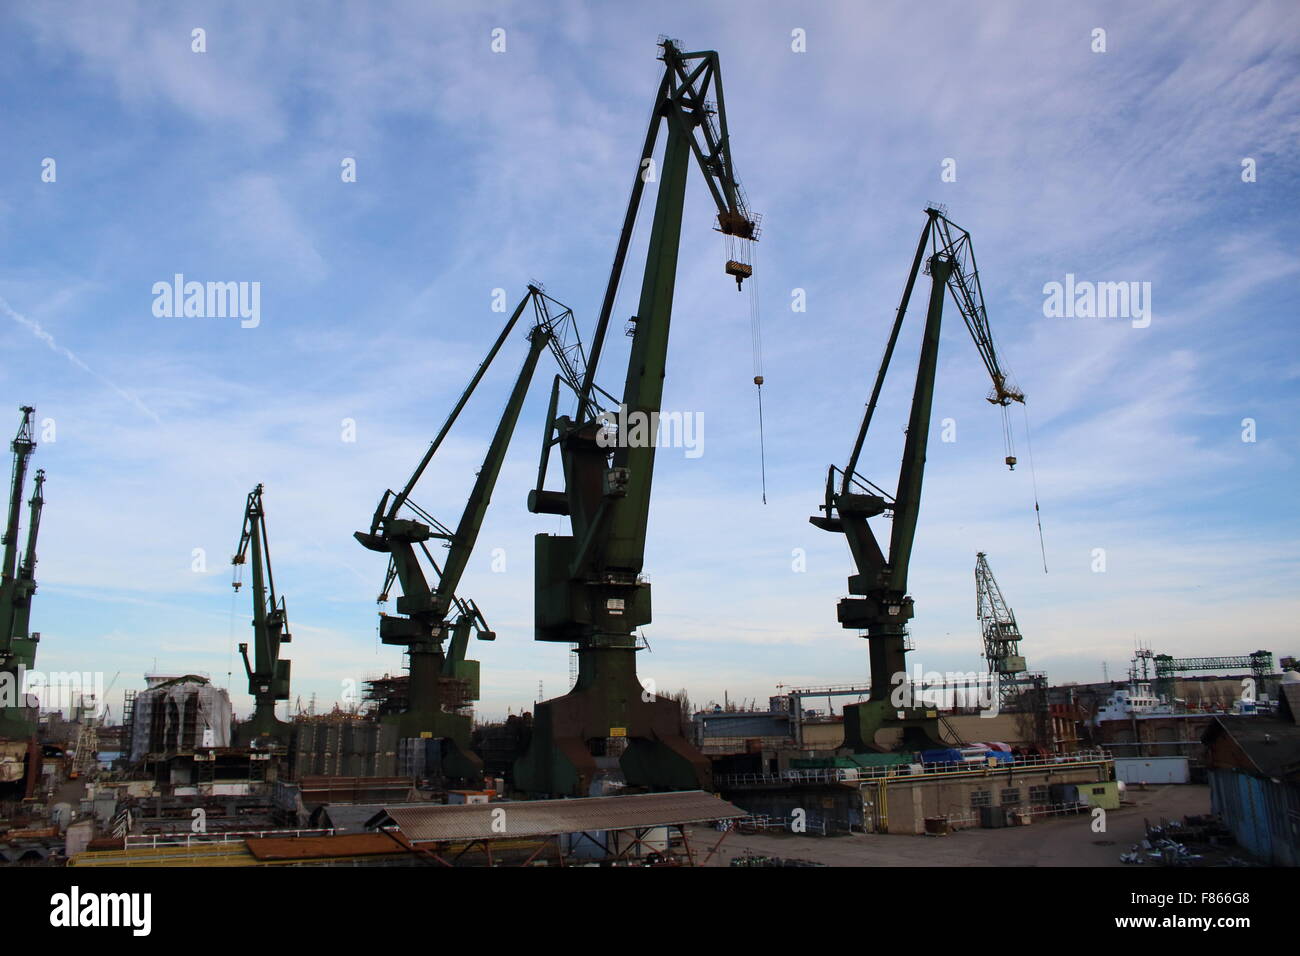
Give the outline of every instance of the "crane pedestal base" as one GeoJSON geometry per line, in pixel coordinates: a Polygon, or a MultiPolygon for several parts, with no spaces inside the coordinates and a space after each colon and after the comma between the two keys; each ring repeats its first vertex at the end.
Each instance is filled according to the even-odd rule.
{"type": "Polygon", "coordinates": [[[483,762],[470,748],[472,717],[442,710],[443,703],[449,699],[459,701],[463,699],[446,688],[444,670],[445,656],[438,645],[413,644],[409,649],[410,674],[408,688],[409,707],[405,712],[384,717],[384,722],[397,726],[398,738],[429,738],[441,740],[441,776],[448,784],[476,788],[482,785],[483,762]]]}
{"type": "Polygon", "coordinates": [[[234,746],[258,749],[267,749],[273,747],[287,748],[291,741],[293,725],[277,719],[274,712],[274,704],[269,703],[265,705],[257,705],[253,715],[249,720],[239,725],[235,733],[234,746]]]}
{"type": "Polygon", "coordinates": [[[923,750],[943,748],[937,711],[927,708],[896,708],[887,700],[869,700],[863,703],[844,705],[845,748],[855,753],[878,753],[890,750],[923,750]],[[893,747],[877,744],[877,735],[886,730],[902,732],[901,740],[893,747]]]}
{"type": "Polygon", "coordinates": [[[681,706],[674,700],[649,695],[636,677],[634,647],[590,647],[579,649],[579,680],[567,695],[537,705],[529,750],[515,762],[514,781],[516,788],[531,795],[588,796],[601,768],[597,761],[610,739],[626,739],[627,747],[618,762],[627,786],[660,790],[712,789],[711,764],[681,733],[681,706]]]}
{"type": "Polygon", "coordinates": [[[444,712],[425,713],[410,711],[404,713],[383,718],[383,722],[396,726],[398,738],[430,738],[440,740],[440,775],[448,785],[476,788],[482,786],[483,760],[468,748],[473,718],[444,712]]]}

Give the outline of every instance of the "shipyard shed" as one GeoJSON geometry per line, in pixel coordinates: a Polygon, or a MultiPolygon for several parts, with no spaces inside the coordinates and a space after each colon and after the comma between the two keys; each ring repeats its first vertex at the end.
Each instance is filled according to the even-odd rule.
{"type": "Polygon", "coordinates": [[[1205,744],[1205,764],[1210,784],[1210,804],[1241,845],[1254,855],[1277,866],[1300,866],[1300,680],[1284,678],[1279,693],[1277,717],[1225,715],[1215,718],[1200,741],[1205,744]]]}
{"type": "Polygon", "coordinates": [[[757,815],[787,820],[800,809],[811,833],[864,832],[900,834],[926,834],[927,821],[942,818],[951,829],[980,826],[983,808],[992,807],[1040,818],[1079,810],[1080,805],[1119,806],[1118,788],[1113,779],[1113,762],[1102,752],[1082,751],[1053,757],[1025,757],[1006,762],[996,757],[970,762],[941,762],[927,765],[897,762],[899,755],[877,755],[880,762],[863,760],[870,755],[853,755],[848,761],[858,767],[834,766],[791,770],[781,774],[747,773],[715,776],[715,783],[723,796],[757,815]],[[1061,785],[1071,785],[1071,797],[1060,796],[1061,785]]]}
{"type": "MultiPolygon", "coordinates": [[[[1281,866],[1300,866],[1300,729],[1293,716],[1300,711],[1284,707],[1281,717],[1251,716],[1217,716],[1203,736],[1213,812],[1219,815],[1241,846],[1260,859],[1281,866]]],[[[1294,708],[1300,701],[1291,701],[1294,708]]]]}
{"type": "Polygon", "coordinates": [[[704,790],[480,804],[405,806],[386,806],[383,816],[370,823],[431,861],[446,866],[469,865],[628,865],[638,861],[645,865],[696,865],[713,857],[729,829],[726,825],[703,847],[692,849],[692,826],[706,832],[721,821],[733,821],[747,815],[744,810],[704,790]]]}
{"type": "Polygon", "coordinates": [[[1117,779],[1129,784],[1185,784],[1190,782],[1189,758],[1182,756],[1148,757],[1124,757],[1116,756],[1115,761],[1115,771],[1117,779]]]}

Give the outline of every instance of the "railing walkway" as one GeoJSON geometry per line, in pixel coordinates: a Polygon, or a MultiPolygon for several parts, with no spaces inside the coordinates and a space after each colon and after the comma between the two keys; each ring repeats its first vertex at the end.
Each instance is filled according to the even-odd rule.
{"type": "Polygon", "coordinates": [[[1063,755],[1018,759],[1011,761],[968,761],[960,763],[925,764],[921,772],[916,772],[911,764],[875,767],[791,769],[778,773],[756,773],[717,775],[714,779],[715,787],[732,788],[808,784],[857,784],[885,780],[889,781],[931,779],[937,776],[959,776],[980,775],[1108,764],[1114,759],[1102,750],[1063,755]]]}
{"type": "Polygon", "coordinates": [[[125,837],[125,849],[176,847],[185,847],[218,843],[240,842],[251,838],[274,837],[309,837],[330,836],[339,831],[331,828],[315,828],[313,829],[277,829],[250,831],[218,831],[198,833],[184,833],[129,835],[125,837]]]}

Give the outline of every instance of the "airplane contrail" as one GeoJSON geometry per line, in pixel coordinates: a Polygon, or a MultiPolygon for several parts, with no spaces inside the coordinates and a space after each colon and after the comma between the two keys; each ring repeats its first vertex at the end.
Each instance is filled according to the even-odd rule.
{"type": "Polygon", "coordinates": [[[63,355],[74,365],[103,383],[158,424],[162,424],[159,416],[139,399],[89,367],[84,361],[69,349],[58,344],[52,335],[43,329],[40,324],[15,311],[4,298],[0,296],[0,308],[11,318],[28,329],[33,335],[43,342],[52,350],[63,355]]]}

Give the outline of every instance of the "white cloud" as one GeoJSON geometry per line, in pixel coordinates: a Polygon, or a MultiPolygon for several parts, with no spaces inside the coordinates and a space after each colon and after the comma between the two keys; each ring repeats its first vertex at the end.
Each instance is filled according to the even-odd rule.
{"type": "MultiPolygon", "coordinates": [[[[906,5],[845,3],[784,15],[733,4],[694,9],[687,42],[721,50],[737,169],[766,224],[756,279],[764,318],[769,502],[760,506],[747,299],[725,279],[706,192],[691,173],[665,405],[706,413],[708,446],[699,462],[660,456],[648,559],[657,610],[644,671],[700,700],[866,677],[866,646],[834,621],[850,567],[843,540],[810,527],[827,464],[847,455],[928,199],[945,201],[975,239],[998,346],[1030,397],[1036,474],[1052,574],[1041,575],[1026,452],[1008,475],[982,368],[950,307],[934,413],[958,419],[958,443],[932,445],[913,576],[919,653],[978,667],[971,573],[975,550],[987,550],[1027,633],[1025,653],[1063,679],[1097,677],[1102,654],[1119,668],[1136,636],[1170,652],[1282,649],[1295,586],[1294,511],[1255,508],[1294,477],[1294,197],[1277,192],[1300,131],[1292,7],[1103,9],[1112,52],[1087,51],[1093,16],[1027,4],[943,6],[922,16],[906,5]],[[1153,282],[1154,324],[1042,318],[1041,286],[1067,273],[1153,282]],[[1235,436],[1244,415],[1259,417],[1261,442],[1246,447],[1235,436]],[[1260,157],[1261,183],[1239,182],[1240,156],[1260,157]],[[790,26],[807,27],[809,53],[789,53],[790,26]],[[1111,555],[1107,576],[1086,570],[1095,546],[1111,555]],[[943,157],[958,159],[958,183],[938,182],[943,157]],[[789,312],[793,287],[808,291],[809,312],[789,312]],[[807,549],[808,572],[789,570],[793,547],[807,549]]],[[[503,318],[487,309],[491,290],[540,277],[592,327],[655,81],[660,10],[438,8],[397,3],[384,18],[350,4],[237,17],[212,7],[27,8],[43,116],[93,178],[5,198],[6,296],[80,372],[57,367],[23,327],[2,341],[25,361],[3,372],[9,390],[59,413],[60,441],[39,451],[50,472],[38,602],[51,660],[75,645],[143,670],[157,653],[223,674],[246,612],[230,613],[225,564],[248,488],[265,481],[277,573],[295,628],[295,679],[326,698],[345,675],[400,666],[400,654],[374,646],[374,601],[383,563],[352,541],[383,489],[405,479],[503,318]],[[176,270],[201,279],[258,279],[277,296],[275,318],[258,330],[138,320],[144,287],[176,270]],[[115,397],[85,387],[85,367],[113,370],[115,397]],[[209,28],[209,54],[189,53],[189,28],[209,28]],[[339,183],[339,158],[359,157],[359,182],[339,183]],[[510,52],[491,55],[488,30],[506,27],[510,52]],[[189,571],[191,548],[208,549],[209,575],[189,571]],[[137,648],[121,646],[121,619],[140,625],[137,648]],[[355,446],[338,440],[343,417],[359,422],[355,446]],[[78,105],[85,88],[97,88],[99,118],[78,105]],[[95,601],[113,608],[104,621],[86,620],[95,601]]],[[[541,676],[550,695],[566,687],[567,650],[532,642],[531,536],[564,523],[527,514],[544,398],[530,400],[465,585],[502,638],[480,647],[488,714],[531,703],[541,676]],[[506,549],[509,574],[489,570],[490,548],[506,549]]],[[[519,356],[519,335],[417,498],[446,521],[457,514],[519,356]]],[[[892,485],[913,371],[920,296],[862,470],[892,485]]],[[[634,254],[614,322],[634,310],[640,263],[634,254]]],[[[615,334],[602,381],[617,386],[627,345],[615,334]]]]}

